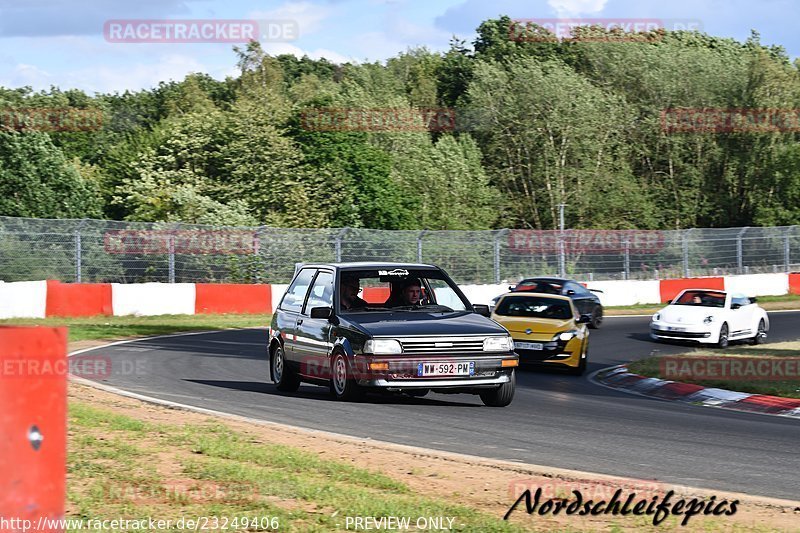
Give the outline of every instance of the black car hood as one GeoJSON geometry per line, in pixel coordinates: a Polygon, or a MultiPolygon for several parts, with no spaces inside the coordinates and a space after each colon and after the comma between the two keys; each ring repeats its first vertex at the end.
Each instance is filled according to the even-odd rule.
{"type": "Polygon", "coordinates": [[[366,313],[356,313],[347,315],[345,319],[358,328],[373,336],[409,336],[428,335],[432,336],[447,335],[478,335],[507,334],[506,330],[491,319],[475,313],[469,312],[432,313],[421,311],[399,311],[383,313],[374,312],[366,313]]]}

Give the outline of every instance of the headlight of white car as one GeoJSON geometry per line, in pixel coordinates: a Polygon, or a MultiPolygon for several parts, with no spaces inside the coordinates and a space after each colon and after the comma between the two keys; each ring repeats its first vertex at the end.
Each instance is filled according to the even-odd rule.
{"type": "Polygon", "coordinates": [[[652,318],[653,321],[659,321],[661,318],[661,316],[659,312],[658,312],[654,314],[652,318]]]}
{"type": "Polygon", "coordinates": [[[514,350],[514,344],[512,339],[509,335],[505,337],[488,337],[483,342],[483,351],[494,352],[505,352],[514,350]]]}
{"type": "Polygon", "coordinates": [[[708,316],[704,318],[703,323],[705,324],[709,324],[713,322],[714,320],[714,316],[708,316]]]}
{"type": "Polygon", "coordinates": [[[366,341],[364,347],[364,353],[375,354],[393,354],[402,353],[402,348],[398,340],[390,339],[372,339],[366,341]]]}

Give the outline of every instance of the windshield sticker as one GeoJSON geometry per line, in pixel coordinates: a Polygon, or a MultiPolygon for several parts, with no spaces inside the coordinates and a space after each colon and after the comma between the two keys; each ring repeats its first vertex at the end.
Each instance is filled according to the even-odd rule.
{"type": "Polygon", "coordinates": [[[383,270],[379,270],[378,273],[379,276],[408,276],[409,274],[408,270],[402,269],[395,269],[390,271],[383,270]]]}

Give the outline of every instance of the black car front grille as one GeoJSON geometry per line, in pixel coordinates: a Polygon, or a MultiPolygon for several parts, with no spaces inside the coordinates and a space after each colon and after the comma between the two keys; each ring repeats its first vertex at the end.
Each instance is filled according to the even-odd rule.
{"type": "Polygon", "coordinates": [[[483,353],[483,342],[485,337],[421,337],[417,338],[402,338],[398,339],[402,346],[404,354],[428,354],[469,353],[483,353]]]}

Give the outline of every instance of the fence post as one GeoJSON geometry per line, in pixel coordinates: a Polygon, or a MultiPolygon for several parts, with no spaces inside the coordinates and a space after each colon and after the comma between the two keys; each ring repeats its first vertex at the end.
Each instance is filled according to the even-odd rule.
{"type": "Polygon", "coordinates": [[[418,234],[417,241],[417,261],[418,263],[422,263],[422,240],[428,231],[429,230],[423,230],[418,234]]]}
{"type": "Polygon", "coordinates": [[[683,232],[682,236],[683,254],[683,274],[685,278],[690,277],[689,260],[689,252],[688,237],[692,229],[688,229],[683,232]]]}
{"type": "Polygon", "coordinates": [[[259,283],[259,275],[260,263],[259,258],[261,249],[260,244],[261,235],[266,228],[266,226],[259,226],[256,230],[254,234],[253,246],[254,258],[254,283],[259,283]]]}
{"type": "Polygon", "coordinates": [[[342,240],[346,233],[348,232],[349,228],[345,227],[340,230],[335,239],[335,255],[337,263],[342,261],[342,240]]]}
{"type": "Polygon", "coordinates": [[[509,229],[501,229],[495,233],[494,242],[494,260],[495,282],[497,284],[499,284],[501,280],[500,263],[500,240],[504,235],[508,233],[509,229]]]}
{"type": "Polygon", "coordinates": [[[175,281],[175,240],[174,235],[170,232],[168,239],[168,282],[174,285],[175,281]]]}
{"type": "Polygon", "coordinates": [[[76,283],[82,283],[82,242],[81,229],[87,220],[82,220],[74,231],[75,261],[75,277],[76,283]]]}
{"type": "Polygon", "coordinates": [[[785,229],[784,242],[784,269],[786,273],[790,273],[790,231],[797,226],[790,226],[785,229]]]}
{"type": "Polygon", "coordinates": [[[742,275],[743,271],[743,256],[742,237],[745,232],[750,228],[744,226],[738,233],[736,238],[737,260],[737,273],[742,275]]]}
{"type": "Polygon", "coordinates": [[[624,242],[624,280],[628,280],[630,276],[630,243],[627,238],[624,242]]]}

